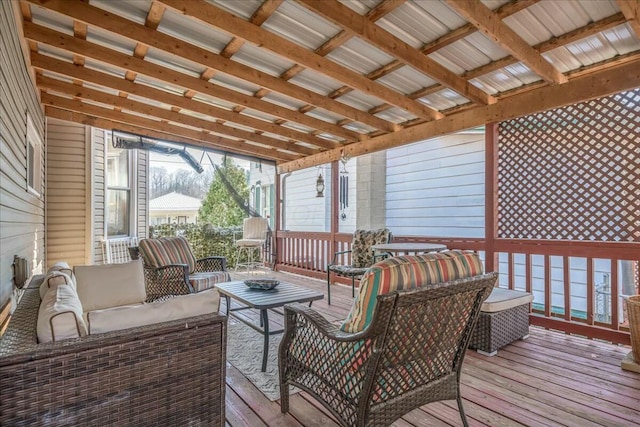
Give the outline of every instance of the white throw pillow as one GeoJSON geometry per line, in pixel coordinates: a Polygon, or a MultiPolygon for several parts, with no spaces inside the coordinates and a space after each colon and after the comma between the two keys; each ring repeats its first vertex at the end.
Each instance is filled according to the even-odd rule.
{"type": "Polygon", "coordinates": [[[72,286],[66,284],[62,284],[49,289],[42,300],[40,305],[37,323],[37,333],[39,342],[45,342],[58,341],[70,338],[76,338],[87,334],[87,328],[82,316],[83,312],[81,303],[75,290],[72,286]]]}
{"type": "Polygon", "coordinates": [[[173,297],[165,301],[149,303],[141,305],[116,307],[102,310],[95,310],[87,313],[87,321],[89,334],[95,334],[164,322],[205,314],[215,313],[219,311],[219,295],[217,290],[212,289],[201,292],[173,297]]]}
{"type": "Polygon", "coordinates": [[[76,291],[76,286],[74,281],[67,274],[62,272],[63,271],[50,270],[45,277],[42,282],[39,289],[40,298],[42,300],[50,288],[65,284],[70,286],[76,291]]]}
{"type": "Polygon", "coordinates": [[[76,277],[77,291],[85,312],[121,306],[141,303],[146,300],[146,294],[142,260],[137,260],[126,263],[98,265],[75,266],[74,270],[76,277]]]}
{"type": "Polygon", "coordinates": [[[48,269],[47,274],[47,275],[52,272],[60,272],[64,273],[71,278],[75,286],[76,279],[72,269],[68,264],[68,263],[64,261],[60,261],[58,262],[57,262],[48,269]]]}

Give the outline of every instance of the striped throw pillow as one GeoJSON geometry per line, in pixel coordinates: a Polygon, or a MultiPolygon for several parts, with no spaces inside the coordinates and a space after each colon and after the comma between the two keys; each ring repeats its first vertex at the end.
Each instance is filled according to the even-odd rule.
{"type": "Polygon", "coordinates": [[[458,279],[479,275],[483,274],[483,266],[476,252],[453,250],[451,251],[411,256],[402,256],[390,258],[373,265],[362,278],[360,282],[360,290],[349,314],[342,325],[341,330],[347,332],[358,332],[363,330],[372,322],[377,296],[398,290],[405,290],[418,288],[458,279]]]}

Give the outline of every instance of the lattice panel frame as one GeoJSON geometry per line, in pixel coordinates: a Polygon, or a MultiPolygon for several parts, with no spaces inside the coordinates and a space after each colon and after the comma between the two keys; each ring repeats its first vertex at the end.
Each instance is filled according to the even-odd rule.
{"type": "Polygon", "coordinates": [[[614,241],[627,242],[640,242],[640,87],[633,90],[586,102],[534,114],[500,123],[498,145],[498,217],[497,234],[498,238],[523,239],[614,241]]]}

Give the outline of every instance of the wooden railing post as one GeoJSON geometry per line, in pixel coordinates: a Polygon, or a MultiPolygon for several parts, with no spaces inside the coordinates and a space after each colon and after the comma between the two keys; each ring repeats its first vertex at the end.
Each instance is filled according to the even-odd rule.
{"type": "Polygon", "coordinates": [[[497,270],[497,255],[495,251],[495,241],[497,234],[497,217],[498,195],[498,182],[497,177],[498,161],[497,157],[498,153],[498,123],[490,123],[485,126],[485,257],[486,271],[491,272],[497,270]]]}

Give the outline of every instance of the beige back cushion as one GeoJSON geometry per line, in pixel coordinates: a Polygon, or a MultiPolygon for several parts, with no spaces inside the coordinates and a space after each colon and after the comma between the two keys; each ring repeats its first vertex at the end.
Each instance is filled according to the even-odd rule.
{"type": "Polygon", "coordinates": [[[146,299],[146,294],[142,260],[137,260],[126,263],[97,265],[78,266],[74,268],[77,284],[77,292],[85,312],[113,307],[143,303],[146,299]]]}
{"type": "Polygon", "coordinates": [[[219,295],[217,290],[211,289],[199,293],[177,296],[164,301],[150,303],[141,305],[120,307],[101,310],[95,310],[87,313],[87,321],[90,334],[95,334],[164,322],[205,314],[215,313],[219,311],[219,295]]]}
{"type": "Polygon", "coordinates": [[[58,261],[60,262],[57,262],[53,265],[47,270],[47,274],[54,272],[61,272],[65,274],[71,278],[75,286],[75,280],[76,282],[75,276],[72,269],[67,262],[63,261],[58,261]]]}
{"type": "Polygon", "coordinates": [[[72,286],[66,284],[62,284],[48,289],[40,305],[37,323],[37,334],[39,342],[45,342],[58,341],[70,338],[76,338],[87,334],[87,329],[82,316],[83,312],[83,308],[76,292],[72,286]]]}

